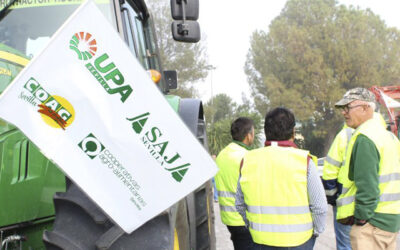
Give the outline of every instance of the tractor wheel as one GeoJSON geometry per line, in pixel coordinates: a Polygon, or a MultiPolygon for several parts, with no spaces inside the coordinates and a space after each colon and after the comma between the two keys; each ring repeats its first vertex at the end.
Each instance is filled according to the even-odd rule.
{"type": "Polygon", "coordinates": [[[53,231],[45,231],[43,237],[47,249],[55,250],[62,249],[81,250],[98,249],[142,249],[146,250],[161,249],[172,250],[174,243],[174,223],[170,222],[172,217],[170,211],[164,212],[146,223],[131,234],[126,234],[120,227],[116,225],[74,184],[69,181],[66,193],[56,193],[54,197],[54,201],[56,212],[56,218],[53,227],[53,231]]]}
{"type": "MultiPolygon", "coordinates": [[[[213,205],[213,192],[212,188],[213,186],[211,181],[208,181],[201,187],[194,192],[195,199],[196,223],[196,249],[200,250],[207,249],[216,249],[215,228],[214,221],[215,219],[213,205]]],[[[208,151],[208,147],[206,133],[206,128],[205,123],[203,119],[199,119],[198,122],[197,137],[208,151]]]]}

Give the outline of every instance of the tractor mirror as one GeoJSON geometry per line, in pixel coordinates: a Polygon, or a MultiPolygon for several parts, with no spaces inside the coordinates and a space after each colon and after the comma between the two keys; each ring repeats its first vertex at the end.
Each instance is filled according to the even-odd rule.
{"type": "Polygon", "coordinates": [[[199,16],[199,0],[171,0],[171,14],[173,19],[176,20],[183,20],[185,16],[185,20],[197,20],[199,16]]]}
{"type": "Polygon", "coordinates": [[[195,43],[199,41],[201,37],[200,31],[200,27],[197,21],[174,21],[171,28],[172,30],[172,34],[175,41],[184,42],[195,43]]]}

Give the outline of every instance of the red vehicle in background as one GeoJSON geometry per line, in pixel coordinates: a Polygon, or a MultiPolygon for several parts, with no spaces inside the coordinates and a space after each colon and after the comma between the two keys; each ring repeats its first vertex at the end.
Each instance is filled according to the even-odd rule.
{"type": "Polygon", "coordinates": [[[388,130],[392,131],[400,139],[399,131],[400,121],[400,86],[373,86],[368,89],[373,92],[376,98],[381,113],[385,119],[388,126],[388,130]]]}

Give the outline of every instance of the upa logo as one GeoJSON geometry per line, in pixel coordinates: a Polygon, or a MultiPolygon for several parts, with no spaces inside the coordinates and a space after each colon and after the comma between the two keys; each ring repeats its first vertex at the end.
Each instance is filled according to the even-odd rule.
{"type": "Polygon", "coordinates": [[[75,112],[73,106],[64,98],[60,96],[56,95],[52,95],[43,88],[40,84],[35,78],[31,77],[24,86],[24,89],[29,92],[29,96],[23,96],[25,100],[39,107],[38,113],[39,112],[43,120],[46,124],[54,128],[62,128],[64,131],[66,127],[71,125],[74,120],[75,116],[75,112]]]}
{"type": "Polygon", "coordinates": [[[125,83],[125,80],[123,75],[107,53],[100,53],[96,55],[98,49],[96,41],[89,32],[77,32],[72,37],[69,44],[70,49],[76,52],[78,59],[85,62],[85,66],[87,69],[104,89],[109,95],[119,94],[121,102],[124,103],[129,97],[133,91],[131,85],[125,83]]]}
{"type": "Polygon", "coordinates": [[[93,159],[101,153],[105,148],[103,144],[91,133],[83,139],[78,145],[86,154],[89,158],[93,159]]]}
{"type": "Polygon", "coordinates": [[[70,49],[71,49],[77,53],[79,60],[85,60],[85,61],[92,58],[95,54],[97,50],[97,43],[90,33],[86,32],[79,32],[74,34],[70,41],[70,49]]]}

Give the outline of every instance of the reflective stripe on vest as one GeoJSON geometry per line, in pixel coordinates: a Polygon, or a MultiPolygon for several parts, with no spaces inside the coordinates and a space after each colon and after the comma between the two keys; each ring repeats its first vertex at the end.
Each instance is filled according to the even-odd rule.
{"type": "Polygon", "coordinates": [[[235,206],[226,206],[220,205],[220,211],[231,212],[237,212],[235,206]]]}
{"type": "MultiPolygon", "coordinates": [[[[394,173],[390,174],[379,176],[379,183],[382,184],[380,183],[385,183],[387,182],[400,180],[400,173],[394,173]]],[[[342,189],[342,193],[344,194],[348,192],[349,188],[343,187],[342,189]]]]}
{"type": "MultiPolygon", "coordinates": [[[[379,201],[381,202],[394,201],[400,200],[400,193],[394,193],[390,194],[384,194],[380,195],[379,201]]],[[[355,201],[355,196],[350,196],[343,198],[337,201],[336,203],[338,207],[350,204],[355,201]]]]}
{"type": "Polygon", "coordinates": [[[328,155],[327,157],[326,155],[325,161],[328,163],[337,167],[341,167],[342,166],[342,162],[341,161],[337,161],[332,158],[328,155]]]}
{"type": "Polygon", "coordinates": [[[308,231],[313,229],[313,223],[299,224],[286,225],[274,224],[262,224],[253,222],[249,222],[249,226],[253,229],[257,231],[264,232],[285,233],[292,233],[308,231]]]}
{"type": "Polygon", "coordinates": [[[215,177],[215,181],[218,192],[218,197],[220,208],[220,214],[222,222],[227,225],[232,226],[244,226],[245,224],[240,214],[236,211],[235,204],[235,196],[239,175],[240,163],[243,157],[248,150],[241,146],[233,142],[232,142],[221,151],[216,158],[216,162],[218,166],[219,171],[215,177]]]}
{"type": "Polygon", "coordinates": [[[290,207],[274,206],[246,206],[247,211],[251,213],[258,214],[306,214],[310,212],[309,207],[307,206],[294,206],[290,207]]]}
{"type": "Polygon", "coordinates": [[[309,208],[307,188],[307,165],[309,152],[302,150],[288,147],[270,146],[250,151],[246,154],[243,161],[240,183],[246,206],[246,216],[249,221],[249,228],[253,241],[257,243],[271,246],[286,247],[299,246],[308,240],[312,236],[313,228],[311,213],[309,208]]]}
{"type": "Polygon", "coordinates": [[[353,181],[348,179],[348,175],[350,162],[350,158],[352,153],[353,147],[358,135],[362,134],[368,137],[375,145],[380,155],[379,170],[379,186],[380,194],[378,205],[374,212],[393,214],[400,214],[400,160],[398,152],[400,151],[400,143],[397,138],[393,137],[392,133],[384,129],[380,121],[376,119],[370,119],[361,125],[354,133],[346,153],[346,159],[348,159],[344,167],[344,173],[340,175],[339,181],[343,186],[342,192],[337,201],[337,219],[342,219],[354,215],[355,204],[355,196],[357,189],[353,181]]]}
{"type": "Polygon", "coordinates": [[[236,195],[234,192],[222,191],[218,191],[217,194],[218,192],[218,197],[226,197],[235,198],[235,194],[236,195]]]}

